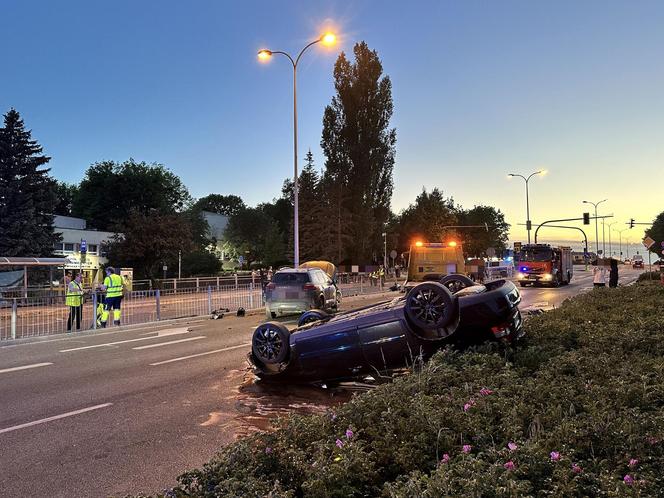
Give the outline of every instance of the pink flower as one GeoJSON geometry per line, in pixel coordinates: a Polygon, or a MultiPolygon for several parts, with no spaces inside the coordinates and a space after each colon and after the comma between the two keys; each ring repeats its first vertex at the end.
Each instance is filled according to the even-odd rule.
{"type": "Polygon", "coordinates": [[[631,486],[634,482],[634,480],[632,476],[628,474],[626,475],[625,475],[623,479],[624,483],[631,486]]]}
{"type": "Polygon", "coordinates": [[[510,460],[503,465],[505,469],[509,470],[513,470],[515,469],[515,465],[513,461],[510,460]]]}
{"type": "Polygon", "coordinates": [[[582,473],[582,469],[583,470],[578,464],[573,464],[572,469],[573,473],[578,474],[582,473]]]}
{"type": "Polygon", "coordinates": [[[652,445],[656,445],[659,441],[659,439],[655,437],[651,436],[650,436],[646,438],[646,440],[647,442],[652,445]]]}
{"type": "Polygon", "coordinates": [[[340,439],[337,439],[335,444],[338,448],[342,448],[344,444],[340,439]]]}
{"type": "Polygon", "coordinates": [[[514,451],[518,448],[517,444],[513,442],[509,442],[507,446],[510,451],[514,451]]]}
{"type": "Polygon", "coordinates": [[[560,453],[555,451],[553,451],[550,453],[550,457],[551,461],[559,461],[560,459],[560,453]]]}
{"type": "Polygon", "coordinates": [[[463,453],[468,453],[472,450],[472,446],[467,444],[465,445],[463,445],[462,449],[463,453]]]}
{"type": "Polygon", "coordinates": [[[465,413],[466,412],[472,407],[476,404],[475,400],[471,399],[464,405],[463,409],[465,413]]]}
{"type": "Polygon", "coordinates": [[[442,464],[445,464],[449,462],[450,458],[449,454],[448,453],[444,453],[446,454],[443,454],[441,461],[442,464]]]}
{"type": "Polygon", "coordinates": [[[492,394],[494,392],[490,389],[486,388],[482,388],[480,391],[480,395],[483,396],[487,396],[492,394]]]}
{"type": "Polygon", "coordinates": [[[630,468],[633,468],[637,466],[639,462],[639,460],[637,459],[632,459],[634,458],[630,459],[629,464],[628,464],[630,468]]]}
{"type": "Polygon", "coordinates": [[[352,438],[354,434],[352,430],[349,428],[348,428],[345,433],[345,434],[348,440],[352,438]]]}
{"type": "Polygon", "coordinates": [[[267,454],[271,454],[272,452],[272,448],[270,447],[266,447],[265,449],[265,453],[267,454]]]}

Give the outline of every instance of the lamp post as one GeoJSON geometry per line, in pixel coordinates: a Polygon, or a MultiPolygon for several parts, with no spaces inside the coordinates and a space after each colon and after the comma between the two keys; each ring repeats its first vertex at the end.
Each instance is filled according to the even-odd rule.
{"type": "Polygon", "coordinates": [[[329,46],[334,44],[336,40],[336,36],[331,33],[326,33],[308,44],[301,50],[296,58],[283,51],[274,51],[263,49],[258,52],[258,58],[262,61],[267,61],[275,54],[281,54],[288,58],[293,67],[293,137],[294,159],[294,266],[299,267],[299,201],[297,151],[298,147],[297,142],[297,87],[296,83],[297,77],[297,67],[301,57],[308,48],[318,43],[322,43],[329,46]]]}
{"type": "Polygon", "coordinates": [[[612,228],[611,230],[612,225],[616,223],[617,222],[613,222],[609,223],[605,223],[608,227],[609,248],[609,257],[612,257],[612,249],[611,232],[612,228]]]}
{"type": "Polygon", "coordinates": [[[628,229],[626,227],[625,229],[619,230],[613,230],[618,233],[619,233],[619,253],[621,261],[623,260],[622,255],[622,232],[628,229]]]}
{"type": "Polygon", "coordinates": [[[384,232],[382,234],[384,241],[384,264],[383,266],[386,270],[388,266],[387,263],[387,253],[386,246],[387,248],[386,242],[386,238],[387,234],[388,233],[384,232]]]}
{"type": "Polygon", "coordinates": [[[540,170],[530,174],[528,177],[526,177],[520,174],[515,174],[511,173],[507,175],[510,177],[519,177],[524,179],[525,183],[526,195],[526,199],[527,217],[526,224],[528,239],[528,243],[529,245],[531,240],[530,237],[530,233],[532,226],[529,214],[529,195],[528,184],[531,177],[535,175],[541,174],[545,174],[547,170],[540,170]]]}
{"type": "Polygon", "coordinates": [[[584,203],[588,203],[593,205],[595,210],[595,215],[596,235],[596,253],[599,258],[599,252],[598,235],[597,206],[603,202],[607,201],[609,199],[605,199],[595,203],[590,201],[585,200],[581,201],[584,203]]]}

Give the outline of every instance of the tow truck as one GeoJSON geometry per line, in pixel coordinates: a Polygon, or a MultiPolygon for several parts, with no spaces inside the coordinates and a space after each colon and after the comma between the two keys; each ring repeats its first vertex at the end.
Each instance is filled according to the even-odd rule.
{"type": "Polygon", "coordinates": [[[569,284],[573,275],[573,260],[571,248],[565,246],[553,247],[548,244],[527,244],[520,247],[520,251],[515,248],[515,261],[516,277],[522,288],[528,285],[547,285],[555,287],[569,284]]]}
{"type": "Polygon", "coordinates": [[[435,243],[417,241],[410,246],[408,261],[408,273],[406,282],[404,286],[405,291],[419,282],[430,281],[440,281],[444,276],[454,274],[461,274],[466,275],[466,267],[461,243],[454,241],[435,243]]]}

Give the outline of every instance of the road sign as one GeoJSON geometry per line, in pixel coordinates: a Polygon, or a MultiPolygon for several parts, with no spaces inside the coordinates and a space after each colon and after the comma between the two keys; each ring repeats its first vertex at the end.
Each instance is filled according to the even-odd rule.
{"type": "Polygon", "coordinates": [[[521,251],[522,243],[520,242],[514,242],[514,252],[517,253],[521,251]]]}
{"type": "Polygon", "coordinates": [[[244,263],[244,258],[241,254],[238,258],[238,263],[241,265],[245,264],[244,263]]]}
{"type": "Polygon", "coordinates": [[[167,271],[168,268],[167,265],[163,265],[163,271],[167,271]]]}
{"type": "Polygon", "coordinates": [[[80,243],[80,252],[83,254],[87,252],[87,241],[82,239],[80,243]]]}
{"type": "Polygon", "coordinates": [[[649,237],[645,237],[643,240],[643,245],[648,249],[649,249],[655,244],[655,240],[649,237]]]}
{"type": "Polygon", "coordinates": [[[396,250],[392,250],[390,253],[391,260],[392,259],[396,259],[396,258],[398,254],[396,250]]]}

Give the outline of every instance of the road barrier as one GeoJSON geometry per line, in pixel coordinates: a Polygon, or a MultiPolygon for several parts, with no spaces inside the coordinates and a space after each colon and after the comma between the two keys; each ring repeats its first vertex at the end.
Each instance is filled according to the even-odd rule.
{"type": "MultiPolygon", "coordinates": [[[[214,310],[227,308],[234,312],[241,307],[247,310],[257,310],[265,306],[261,284],[220,280],[217,286],[215,277],[211,279],[199,279],[196,285],[190,287],[174,286],[170,288],[150,290],[137,290],[126,293],[122,301],[122,325],[145,324],[162,320],[210,315],[214,310]]],[[[54,296],[0,299],[0,341],[50,335],[67,332],[69,309],[65,303],[65,296],[61,295],[54,296]]],[[[346,275],[340,277],[338,285],[344,297],[381,292],[392,283],[384,283],[376,279],[371,279],[364,275],[346,275]]],[[[85,300],[82,311],[81,330],[98,329],[95,311],[97,302],[95,294],[88,294],[85,300]]],[[[113,328],[111,312],[109,319],[108,326],[113,328]]],[[[71,327],[76,330],[75,324],[71,327]]]]}

